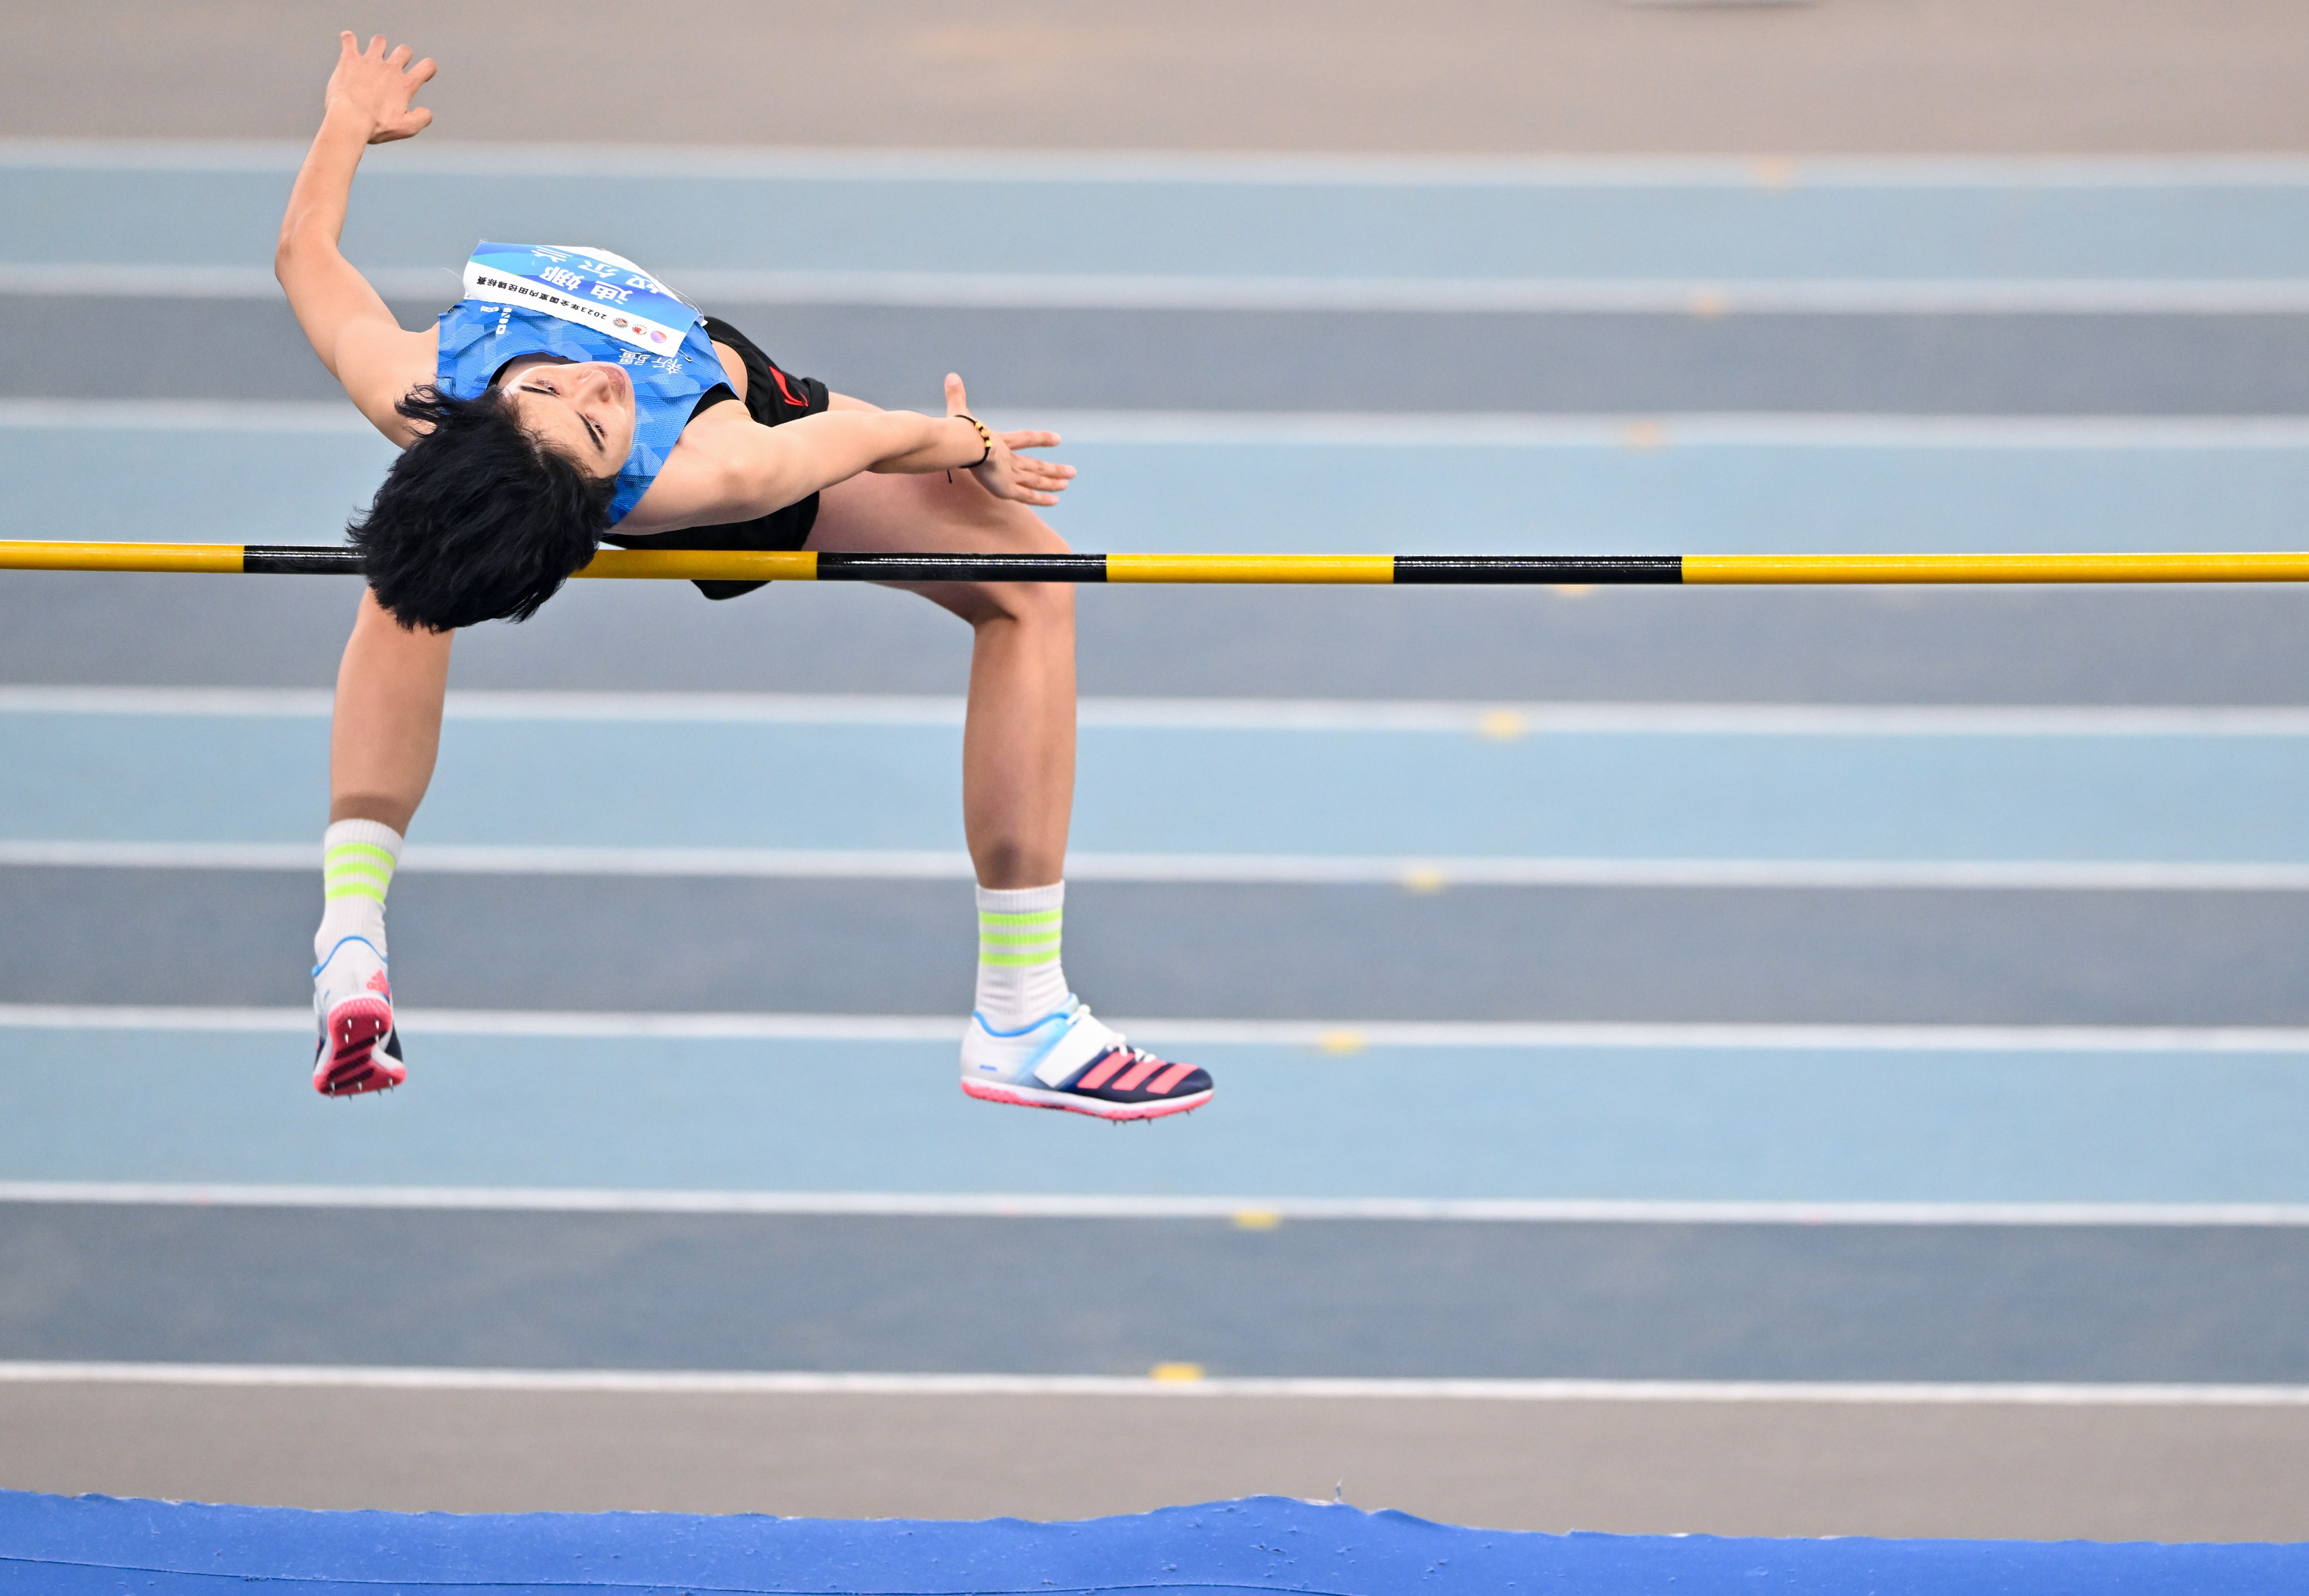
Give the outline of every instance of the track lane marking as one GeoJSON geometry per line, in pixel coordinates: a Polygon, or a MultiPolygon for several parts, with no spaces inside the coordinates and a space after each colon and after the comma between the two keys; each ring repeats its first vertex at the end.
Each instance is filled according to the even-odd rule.
{"type": "MultiPolygon", "coordinates": [[[[1471,734],[1496,738],[1553,733],[1647,736],[1863,737],[2201,737],[2293,738],[2309,736],[2309,705],[1976,704],[1090,697],[1079,701],[1077,724],[1086,727],[1153,729],[1471,734]]],[[[871,726],[962,726],[966,701],[959,695],[519,690],[452,690],[444,711],[451,720],[871,726]]],[[[140,686],[0,685],[0,713],[328,719],[333,696],[327,689],[140,686]]]]}
{"type": "MultiPolygon", "coordinates": [[[[2309,188],[2309,160],[2289,154],[1823,155],[1795,160],[1633,154],[1513,155],[1166,151],[1050,151],[900,146],[847,147],[441,140],[396,149],[389,158],[399,174],[596,177],[606,175],[774,179],[984,183],[990,169],[1005,181],[1137,184],[1633,187],[1713,187],[1779,194],[1792,185],[1829,188],[2309,188]]],[[[295,174],[308,149],[297,140],[14,135],[0,139],[0,169],[295,174]]]]}
{"type": "MultiPolygon", "coordinates": [[[[1665,447],[2045,450],[2251,450],[2309,448],[2309,418],[2287,414],[2220,416],[1882,414],[1851,412],[1405,412],[1042,410],[988,413],[1006,424],[1058,429],[1074,444],[1265,448],[1291,445],[1381,449],[1517,447],[1624,450],[1637,438],[1648,449],[1665,447]]],[[[50,430],[338,433],[370,438],[374,429],[357,412],[335,401],[0,397],[0,429],[50,430]]]]}
{"type": "MultiPolygon", "coordinates": [[[[2309,312],[2309,280],[2295,278],[1964,278],[1779,277],[1755,279],[1665,277],[1560,278],[983,272],[937,272],[895,270],[774,271],[689,266],[667,269],[688,294],[729,305],[1037,311],[1581,315],[2270,315],[2309,312]]],[[[280,300],[283,292],[271,270],[255,266],[64,262],[0,263],[0,297],[280,300]]],[[[385,266],[366,274],[382,296],[411,300],[454,298],[457,274],[446,268],[385,266]]]]}
{"type": "MultiPolygon", "coordinates": [[[[1334,1021],[1136,1018],[1113,1022],[1142,1041],[1169,1045],[1267,1047],[1345,1052],[1370,1048],[2073,1054],[2309,1055],[2309,1027],[2241,1027],[1711,1022],[1334,1021]]],[[[742,1012],[462,1010],[411,1008],[396,1012],[400,1023],[411,1035],[862,1042],[955,1043],[963,1021],[955,1017],[742,1012]]],[[[288,1007],[0,1003],[0,1029],[308,1033],[314,1022],[309,1008],[288,1007]]]]}
{"type": "Polygon", "coordinates": [[[266,1183],[0,1181],[0,1203],[515,1212],[884,1216],[887,1217],[1216,1220],[1265,1229],[1286,1221],[1700,1225],[2280,1228],[2309,1226],[2309,1204],[2215,1203],[1924,1202],[1518,1199],[1317,1198],[1050,1194],[676,1190],[672,1189],[316,1185],[266,1183]]]}
{"type": "MultiPolygon", "coordinates": [[[[1067,874],[1071,880],[1163,884],[1386,885],[1428,893],[1451,886],[1650,888],[1666,890],[1936,891],[2201,893],[2289,893],[2309,891],[2309,863],[2273,861],[1823,859],[1107,853],[1081,850],[1069,856],[1067,874]]],[[[737,879],[959,881],[975,879],[972,860],[962,850],[822,850],[410,844],[400,859],[402,871],[434,875],[573,876],[737,879]]],[[[320,867],[318,843],[96,841],[0,839],[0,867],[304,872],[320,867]]]]}
{"type": "Polygon", "coordinates": [[[2029,1406],[2309,1407],[2309,1385],[2147,1384],[1261,1377],[1171,1378],[1081,1376],[468,1368],[428,1367],[0,1361],[0,1383],[169,1385],[239,1387],[316,1387],[653,1394],[1123,1397],[1640,1402],[1901,1404],[2029,1406]]]}

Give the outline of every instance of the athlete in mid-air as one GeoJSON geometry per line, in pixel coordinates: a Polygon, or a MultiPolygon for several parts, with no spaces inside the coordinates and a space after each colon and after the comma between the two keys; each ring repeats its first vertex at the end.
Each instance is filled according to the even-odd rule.
{"type": "MultiPolygon", "coordinates": [[[[406,332],[338,246],[352,178],[366,145],[414,136],[432,117],[410,103],[436,65],[346,32],[325,95],[324,122],[292,188],[275,268],[306,336],[356,407],[402,451],[352,535],[368,579],[340,670],[333,723],[324,917],[316,941],[316,1090],[340,1096],[397,1087],[406,1075],[386,971],[384,902],[402,841],[435,766],[453,637],[458,627],[532,615],[604,541],[643,548],[869,551],[1059,551],[1066,547],[1029,506],[1054,505],[1073,469],[1017,453],[1057,444],[1050,432],[991,433],[968,413],[962,380],[947,375],[944,417],[879,410],[783,370],[734,327],[702,315],[634,263],[599,248],[483,243],[465,267],[465,296],[423,332],[406,332]]],[[[964,823],[977,878],[981,951],[976,1000],[961,1043],[961,1085],[974,1098],[1124,1119],[1154,1117],[1200,1107],[1213,1091],[1206,1072],[1134,1049],[1070,993],[1060,967],[1062,871],[1072,798],[1076,711],[1072,592],[1066,585],[947,583],[914,588],[975,628],[964,754],[964,823]]],[[[729,598],[761,583],[699,583],[709,598],[729,598]]]]}

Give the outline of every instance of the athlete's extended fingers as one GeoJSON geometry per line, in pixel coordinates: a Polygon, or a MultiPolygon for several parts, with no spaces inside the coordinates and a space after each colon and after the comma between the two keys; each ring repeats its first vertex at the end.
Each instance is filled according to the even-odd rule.
{"type": "Polygon", "coordinates": [[[1019,459],[1015,462],[1018,479],[1052,491],[1061,490],[1077,474],[1075,467],[1038,460],[1019,459]]]}
{"type": "Polygon", "coordinates": [[[413,50],[405,44],[391,50],[385,57],[385,65],[397,68],[406,68],[413,55],[413,50]]]}
{"type": "Polygon", "coordinates": [[[1033,448],[1046,448],[1059,445],[1061,441],[1059,435],[1047,431],[1016,431],[997,434],[1005,446],[1014,451],[1033,448]]]}
{"type": "Polygon", "coordinates": [[[1027,502],[1051,504],[1057,503],[1056,496],[1065,490],[1068,484],[1062,480],[1018,477],[1013,477],[1007,496],[1027,502]]]}
{"type": "Polygon", "coordinates": [[[380,34],[372,37],[365,54],[369,56],[382,60],[385,54],[387,43],[385,36],[380,34]]]}
{"type": "Polygon", "coordinates": [[[407,73],[412,91],[435,76],[437,71],[437,63],[430,56],[417,62],[407,73]]]}
{"type": "Polygon", "coordinates": [[[1034,463],[1001,450],[991,459],[971,471],[981,486],[998,498],[1033,505],[1051,505],[1057,501],[1042,489],[1045,484],[1024,468],[1034,463]]]}

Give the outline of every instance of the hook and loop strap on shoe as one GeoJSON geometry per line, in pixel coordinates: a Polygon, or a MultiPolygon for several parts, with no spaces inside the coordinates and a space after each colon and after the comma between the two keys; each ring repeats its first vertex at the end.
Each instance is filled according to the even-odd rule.
{"type": "MultiPolygon", "coordinates": [[[[1659,556],[849,553],[666,549],[601,550],[576,576],[595,579],[902,582],[990,582],[1195,584],[1544,585],[1739,585],[2265,582],[2309,582],[2309,552],[1659,556]]],[[[360,556],[345,547],[0,540],[0,570],[283,574],[360,574],[360,556]]]]}

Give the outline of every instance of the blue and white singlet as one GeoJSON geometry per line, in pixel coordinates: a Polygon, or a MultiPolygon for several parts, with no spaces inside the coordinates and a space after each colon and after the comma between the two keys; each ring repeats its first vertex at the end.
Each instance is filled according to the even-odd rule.
{"type": "Polygon", "coordinates": [[[613,526],[629,513],[653,483],[705,392],[728,381],[696,308],[628,260],[606,251],[579,246],[540,246],[483,242],[464,267],[464,298],[440,314],[437,384],[448,396],[469,400],[480,394],[506,363],[528,354],[545,354],[572,361],[616,363],[626,368],[634,386],[636,415],[633,448],[618,475],[609,518],[613,526]]]}

